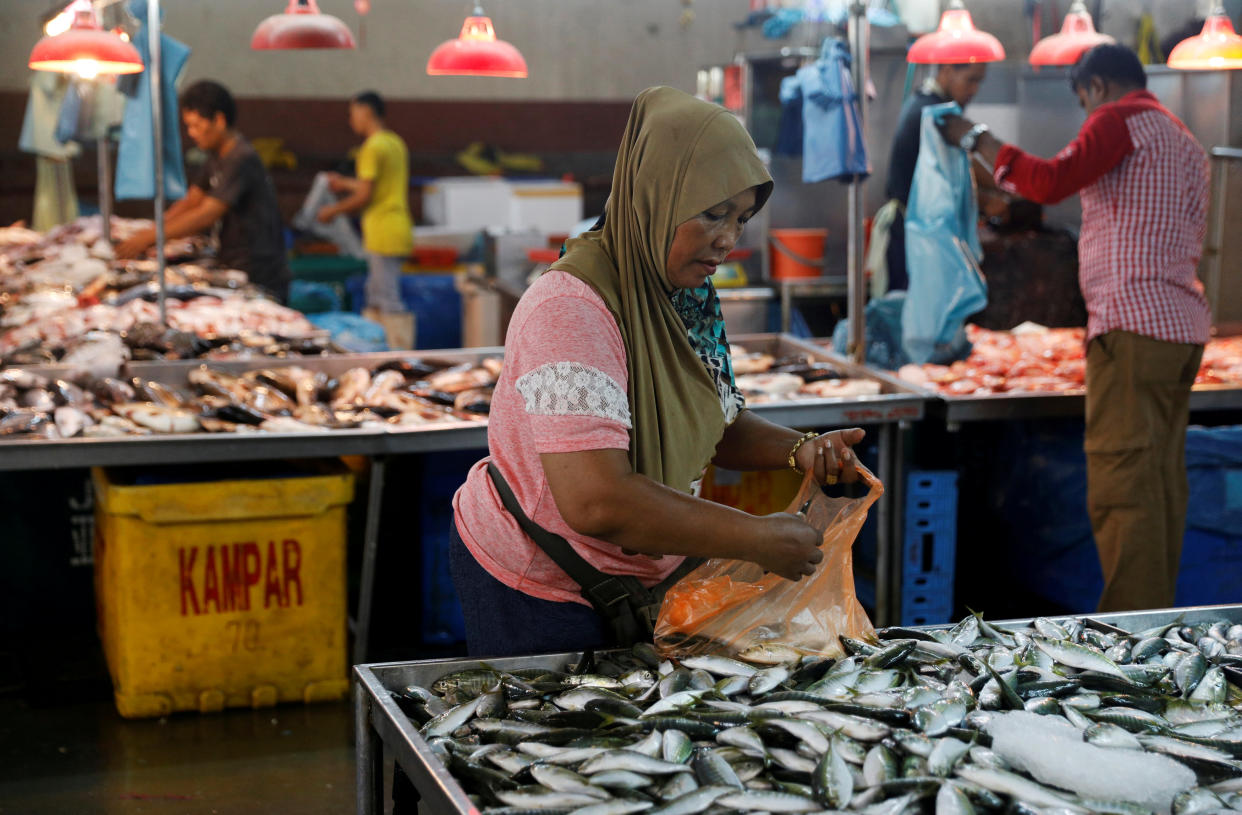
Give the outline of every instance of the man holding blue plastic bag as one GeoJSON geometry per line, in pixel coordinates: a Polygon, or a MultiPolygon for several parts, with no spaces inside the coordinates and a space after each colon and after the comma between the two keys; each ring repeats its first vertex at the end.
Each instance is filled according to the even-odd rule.
{"type": "Polygon", "coordinates": [[[1055,203],[1079,191],[1083,210],[1079,247],[1080,283],[1089,313],[1085,450],[1088,464],[1088,504],[1106,584],[1098,607],[1103,611],[1173,607],[1188,497],[1184,455],[1189,396],[1212,324],[1209,307],[1196,274],[1205,234],[1209,181],[1207,157],[1193,135],[1146,88],[1146,76],[1136,54],[1119,45],[1101,45],[1086,53],[1072,71],[1071,84],[1088,116],[1076,139],[1051,160],[1039,159],[992,137],[985,127],[954,116],[942,129],[948,142],[979,153],[994,166],[997,183],[1038,203],[1055,203]]]}

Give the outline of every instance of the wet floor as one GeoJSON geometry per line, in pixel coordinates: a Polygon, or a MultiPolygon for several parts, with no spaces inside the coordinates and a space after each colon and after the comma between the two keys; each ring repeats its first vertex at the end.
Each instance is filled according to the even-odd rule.
{"type": "Polygon", "coordinates": [[[76,813],[234,815],[281,813],[355,813],[353,731],[353,707],[349,702],[226,712],[212,715],[181,714],[158,720],[124,721],[108,699],[39,706],[22,697],[0,698],[0,813],[28,815],[76,813]]]}

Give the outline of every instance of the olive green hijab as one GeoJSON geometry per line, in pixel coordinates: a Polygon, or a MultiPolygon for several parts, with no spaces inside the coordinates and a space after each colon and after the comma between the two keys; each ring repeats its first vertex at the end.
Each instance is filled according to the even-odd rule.
{"type": "Polygon", "coordinates": [[[709,463],[727,426],[718,386],[688,339],[687,328],[671,300],[677,290],[668,280],[666,262],[678,225],[749,188],[757,186],[756,209],[764,204],[773,185],[749,135],[734,116],[722,108],[666,86],[644,90],[635,100],[620,146],[604,226],[569,242],[563,257],[551,267],[579,278],[597,291],[618,323],[626,352],[629,379],[628,394],[632,426],[629,456],[633,470],[680,491],[689,491],[709,463]]]}

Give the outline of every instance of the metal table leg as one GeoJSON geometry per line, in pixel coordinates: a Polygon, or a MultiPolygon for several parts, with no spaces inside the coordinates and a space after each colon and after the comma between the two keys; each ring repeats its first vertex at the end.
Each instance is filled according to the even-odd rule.
{"type": "Polygon", "coordinates": [[[363,687],[355,681],[354,689],[355,695],[356,784],[357,806],[358,815],[381,815],[384,811],[383,788],[383,744],[372,726],[370,718],[370,703],[368,695],[363,687]]]}
{"type": "Polygon", "coordinates": [[[876,625],[885,626],[893,624],[889,606],[890,600],[891,562],[893,551],[893,535],[894,497],[892,493],[893,471],[894,424],[880,425],[878,439],[878,477],[889,493],[879,501],[877,512],[875,587],[875,603],[876,625]]]}
{"type": "Polygon", "coordinates": [[[365,663],[369,642],[369,631],[372,613],[377,552],[386,464],[386,456],[376,456],[372,460],[367,504],[360,585],[353,651],[353,664],[365,663]]]}

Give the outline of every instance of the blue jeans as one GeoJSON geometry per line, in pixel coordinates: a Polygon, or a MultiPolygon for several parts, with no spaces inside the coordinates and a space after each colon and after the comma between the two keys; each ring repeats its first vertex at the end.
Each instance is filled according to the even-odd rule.
{"type": "Polygon", "coordinates": [[[556,602],[539,599],[506,586],[483,569],[463,543],[454,522],[450,531],[450,569],[463,609],[469,655],[486,657],[570,652],[611,646],[612,638],[604,622],[591,607],[571,602],[556,602]]]}
{"type": "Polygon", "coordinates": [[[400,282],[405,258],[400,256],[390,256],[367,253],[368,270],[365,289],[365,304],[367,308],[374,308],[386,313],[403,312],[407,311],[400,293],[400,282]]]}

